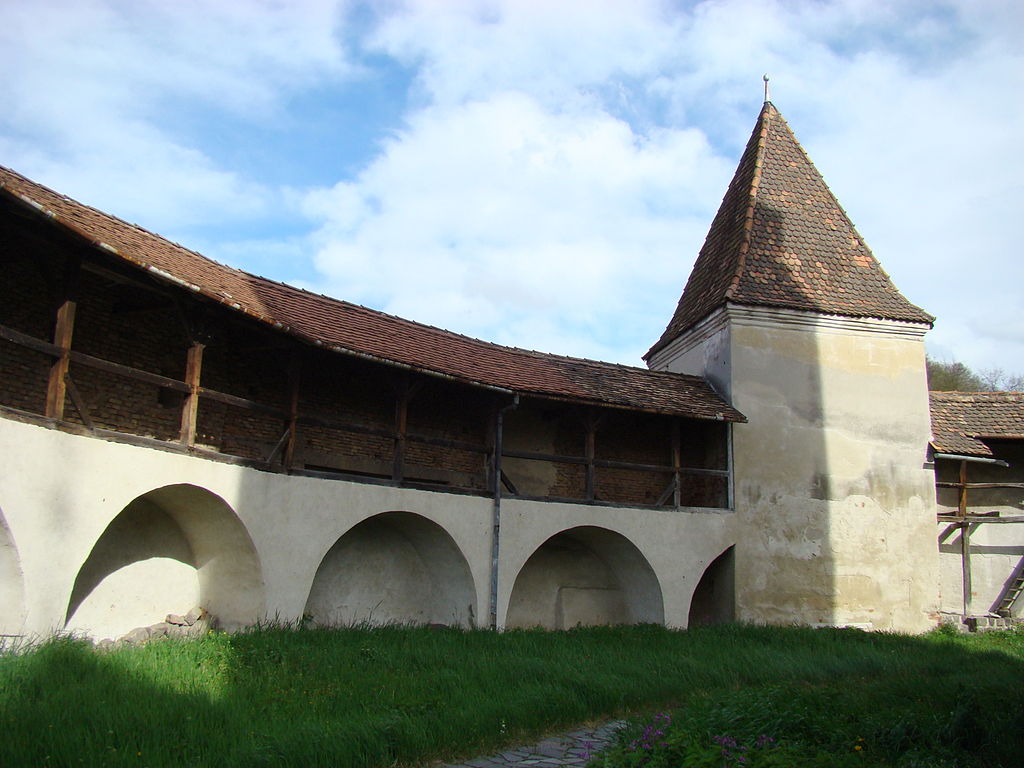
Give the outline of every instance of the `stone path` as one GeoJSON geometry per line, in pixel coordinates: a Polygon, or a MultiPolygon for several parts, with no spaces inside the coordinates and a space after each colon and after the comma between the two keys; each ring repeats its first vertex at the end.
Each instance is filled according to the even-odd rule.
{"type": "Polygon", "coordinates": [[[437,768],[583,768],[591,758],[610,745],[616,732],[624,723],[620,719],[592,728],[584,728],[561,735],[549,737],[534,745],[513,748],[492,756],[474,758],[469,760],[447,764],[437,768]]]}

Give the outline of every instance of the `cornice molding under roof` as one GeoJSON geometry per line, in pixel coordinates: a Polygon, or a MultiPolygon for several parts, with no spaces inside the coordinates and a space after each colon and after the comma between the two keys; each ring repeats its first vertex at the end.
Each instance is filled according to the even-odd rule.
{"type": "Polygon", "coordinates": [[[702,320],[659,349],[648,361],[652,370],[668,370],[673,362],[729,327],[753,327],[834,334],[855,335],[878,335],[922,341],[931,324],[873,318],[860,318],[837,315],[823,315],[812,311],[741,305],[729,303],[714,310],[702,320]]]}

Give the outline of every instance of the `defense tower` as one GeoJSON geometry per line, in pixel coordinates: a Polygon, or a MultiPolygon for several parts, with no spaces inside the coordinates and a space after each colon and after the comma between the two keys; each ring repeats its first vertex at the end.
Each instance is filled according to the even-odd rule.
{"type": "Polygon", "coordinates": [[[663,335],[645,356],[650,368],[702,375],[749,420],[734,426],[735,508],[740,524],[735,556],[737,618],[750,621],[851,625],[919,632],[933,625],[937,602],[937,549],[934,536],[934,478],[926,456],[930,427],[923,339],[934,318],[902,296],[872,254],[775,107],[766,101],[675,311],[663,335]]]}

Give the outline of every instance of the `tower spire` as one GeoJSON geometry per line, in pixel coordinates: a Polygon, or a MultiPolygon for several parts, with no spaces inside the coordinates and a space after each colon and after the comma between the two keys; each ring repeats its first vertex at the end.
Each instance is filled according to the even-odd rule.
{"type": "Polygon", "coordinates": [[[880,266],[773,104],[766,101],[670,322],[661,338],[644,357],[648,359],[718,308],[728,304],[789,309],[850,317],[886,319],[929,324],[935,319],[902,296],[880,266]]]}

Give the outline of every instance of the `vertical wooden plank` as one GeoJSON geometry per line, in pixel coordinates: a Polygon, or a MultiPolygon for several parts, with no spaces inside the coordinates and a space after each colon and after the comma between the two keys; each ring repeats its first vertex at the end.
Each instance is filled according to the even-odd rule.
{"type": "Polygon", "coordinates": [[[90,430],[94,430],[95,428],[91,418],[90,412],[84,399],[79,392],[74,382],[69,373],[65,375],[66,391],[84,424],[90,430]]]}
{"type": "Polygon", "coordinates": [[[967,487],[967,461],[960,461],[960,492],[958,508],[958,513],[962,520],[960,524],[961,536],[962,579],[963,595],[963,616],[970,616],[972,608],[972,581],[970,557],[970,524],[966,519],[968,506],[967,487]]]}
{"type": "Polygon", "coordinates": [[[959,479],[960,489],[958,505],[958,513],[960,517],[965,517],[967,513],[968,500],[967,491],[967,461],[961,461],[960,466],[959,479]]]}
{"type": "Polygon", "coordinates": [[[392,480],[398,484],[402,481],[404,473],[404,464],[406,441],[409,395],[410,396],[409,384],[407,380],[403,380],[398,388],[395,410],[395,432],[392,480]]]}
{"type": "Polygon", "coordinates": [[[205,345],[198,342],[193,342],[187,353],[187,358],[185,380],[190,389],[183,402],[181,421],[180,440],[185,446],[194,446],[197,422],[199,398],[198,392],[200,385],[203,353],[205,345]]]}
{"type": "Polygon", "coordinates": [[[56,420],[63,419],[65,407],[66,387],[66,378],[69,370],[70,354],[74,330],[81,266],[80,256],[71,256],[64,262],[59,302],[57,309],[54,330],[53,343],[61,349],[61,354],[52,362],[49,374],[45,407],[45,415],[56,420]]]}
{"type": "Polygon", "coordinates": [[[66,393],[66,377],[68,373],[70,359],[69,355],[73,334],[77,302],[68,298],[63,301],[57,311],[53,343],[61,349],[61,354],[52,362],[49,374],[45,410],[46,417],[59,420],[63,419],[66,393]]]}
{"type": "Polygon", "coordinates": [[[301,350],[296,349],[292,356],[289,368],[288,377],[289,397],[288,436],[283,458],[283,466],[287,469],[291,469],[294,464],[294,459],[297,437],[302,365],[302,359],[301,350]]]}
{"type": "Polygon", "coordinates": [[[673,494],[673,505],[678,510],[681,505],[681,474],[680,470],[681,466],[681,440],[680,427],[678,419],[673,419],[671,427],[671,447],[673,474],[674,489],[673,494]]]}
{"type": "Polygon", "coordinates": [[[585,472],[585,496],[587,501],[594,501],[595,497],[595,470],[594,461],[596,453],[596,442],[597,420],[593,412],[590,412],[585,419],[586,437],[585,435],[585,455],[586,459],[585,472]]]}

